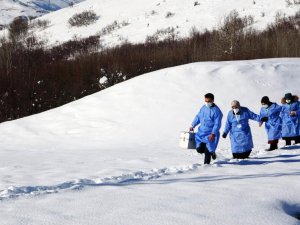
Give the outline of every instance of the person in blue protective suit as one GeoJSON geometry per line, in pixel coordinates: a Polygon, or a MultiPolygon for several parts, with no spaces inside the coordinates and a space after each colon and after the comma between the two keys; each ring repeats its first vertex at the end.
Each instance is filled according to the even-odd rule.
{"type": "Polygon", "coordinates": [[[277,149],[278,149],[278,141],[281,137],[282,125],[282,121],[280,115],[282,108],[282,107],[275,103],[270,102],[268,96],[264,96],[261,100],[262,107],[260,111],[261,122],[260,124],[261,126],[264,122],[265,124],[265,129],[267,133],[268,137],[268,144],[270,144],[269,150],[268,148],[267,151],[271,151],[277,149]]]}
{"type": "Polygon", "coordinates": [[[295,140],[295,144],[300,144],[300,103],[298,95],[297,97],[296,95],[294,99],[298,101],[296,101],[298,104],[298,109],[299,109],[296,113],[296,114],[298,118],[298,129],[297,136],[295,140]]]}
{"type": "Polygon", "coordinates": [[[219,141],[220,135],[219,131],[221,127],[221,123],[223,115],[221,111],[218,106],[214,102],[214,94],[209,93],[204,96],[205,98],[205,105],[203,105],[191,124],[190,131],[193,131],[196,126],[199,125],[198,130],[195,136],[196,144],[196,148],[197,152],[201,154],[205,153],[204,160],[204,164],[210,164],[211,158],[216,159],[216,155],[215,152],[219,141]]]}
{"type": "Polygon", "coordinates": [[[231,104],[232,110],[229,111],[225,128],[222,137],[226,138],[229,132],[230,132],[231,147],[233,158],[242,159],[248,158],[251,152],[253,147],[253,143],[251,131],[249,124],[250,119],[255,121],[260,122],[260,116],[254,113],[245,107],[241,107],[239,101],[235,100],[231,104]]]}
{"type": "Polygon", "coordinates": [[[298,97],[297,96],[293,96],[291,93],[287,93],[282,100],[282,108],[280,116],[281,116],[282,120],[282,139],[286,141],[286,146],[287,146],[291,145],[291,141],[295,139],[295,143],[300,143],[299,136],[300,136],[299,131],[300,122],[299,119],[300,109],[300,105],[298,101],[298,97]]]}

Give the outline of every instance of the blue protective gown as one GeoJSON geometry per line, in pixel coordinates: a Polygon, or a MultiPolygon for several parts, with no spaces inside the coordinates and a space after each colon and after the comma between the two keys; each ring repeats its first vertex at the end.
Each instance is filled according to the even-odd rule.
{"type": "Polygon", "coordinates": [[[251,151],[253,147],[253,143],[251,131],[249,124],[249,119],[254,120],[258,122],[260,122],[260,116],[254,113],[247,108],[245,107],[240,107],[240,110],[237,115],[235,115],[232,110],[229,111],[225,128],[224,133],[227,134],[230,132],[231,147],[232,153],[242,153],[246,152],[251,151]]]}
{"type": "Polygon", "coordinates": [[[206,146],[209,151],[209,152],[214,153],[217,147],[219,140],[220,136],[220,132],[219,131],[221,127],[222,119],[223,115],[221,111],[218,106],[214,105],[211,107],[207,107],[205,104],[200,110],[194,119],[192,123],[192,127],[195,128],[199,124],[198,131],[195,136],[196,144],[197,149],[199,147],[201,143],[206,143],[206,146]],[[208,140],[210,134],[215,134],[215,138],[214,141],[209,141],[209,138],[208,140]]]}
{"type": "Polygon", "coordinates": [[[297,113],[298,121],[298,129],[297,136],[300,136],[300,101],[296,102],[298,103],[298,109],[297,113]]]}
{"type": "Polygon", "coordinates": [[[277,140],[281,138],[282,124],[282,120],[280,116],[280,115],[282,108],[282,107],[275,103],[272,103],[268,108],[264,108],[262,107],[260,111],[260,117],[267,117],[269,121],[265,122],[265,129],[267,133],[268,137],[268,141],[277,140]]]}
{"type": "Polygon", "coordinates": [[[282,105],[282,108],[280,116],[281,116],[282,120],[282,137],[294,137],[299,135],[299,117],[300,111],[299,113],[300,107],[300,106],[299,102],[294,102],[290,104],[288,104],[286,103],[282,105]],[[296,111],[297,115],[295,116],[291,116],[290,113],[292,111],[296,111]]]}

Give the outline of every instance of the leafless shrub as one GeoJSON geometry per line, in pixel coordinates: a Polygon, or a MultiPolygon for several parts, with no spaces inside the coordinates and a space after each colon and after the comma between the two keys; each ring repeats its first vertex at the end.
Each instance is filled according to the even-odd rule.
{"type": "Polygon", "coordinates": [[[288,6],[292,6],[293,4],[291,0],[285,0],[286,2],[287,7],[288,6]]]}
{"type": "Polygon", "coordinates": [[[157,14],[158,13],[154,10],[153,9],[150,13],[151,16],[152,14],[152,16],[157,14]]]}
{"type": "Polygon", "coordinates": [[[299,5],[300,4],[300,0],[285,0],[287,6],[290,7],[294,6],[295,5],[299,5]]]}
{"type": "Polygon", "coordinates": [[[147,36],[146,38],[146,42],[156,42],[166,40],[175,40],[177,39],[179,34],[174,27],[167,27],[169,28],[161,29],[157,30],[152,36],[147,36]]]}
{"type": "Polygon", "coordinates": [[[112,24],[107,25],[106,27],[102,28],[100,32],[96,33],[100,36],[102,36],[110,34],[114,31],[119,29],[121,28],[129,25],[129,22],[124,20],[125,21],[119,22],[115,20],[112,24]]]}
{"type": "Polygon", "coordinates": [[[195,1],[194,4],[194,6],[197,6],[201,4],[197,1],[195,1]]]}
{"type": "Polygon", "coordinates": [[[165,17],[168,18],[173,17],[175,14],[176,13],[168,12],[167,12],[165,17]]]}
{"type": "Polygon", "coordinates": [[[51,22],[48,20],[36,19],[38,20],[36,20],[32,22],[31,22],[30,26],[31,30],[32,28],[45,29],[48,27],[49,27],[49,26],[51,22]]]}
{"type": "Polygon", "coordinates": [[[91,10],[87,10],[80,13],[75,14],[68,20],[69,24],[73,27],[74,26],[80,27],[81,26],[87,26],[93,23],[97,20],[97,16],[95,12],[91,10]]]}
{"type": "Polygon", "coordinates": [[[300,0],[293,0],[293,1],[295,5],[299,5],[300,4],[300,0]]]}
{"type": "Polygon", "coordinates": [[[113,31],[120,28],[121,27],[117,21],[112,22],[114,23],[108,25],[101,30],[100,35],[105,35],[109,34],[113,31]]]}
{"type": "Polygon", "coordinates": [[[22,17],[16,17],[9,26],[8,28],[9,32],[9,36],[11,40],[17,41],[21,39],[22,38],[26,37],[29,28],[29,24],[27,19],[22,17]]]}
{"type": "Polygon", "coordinates": [[[0,31],[6,29],[8,27],[5,25],[0,24],[0,31]]]}

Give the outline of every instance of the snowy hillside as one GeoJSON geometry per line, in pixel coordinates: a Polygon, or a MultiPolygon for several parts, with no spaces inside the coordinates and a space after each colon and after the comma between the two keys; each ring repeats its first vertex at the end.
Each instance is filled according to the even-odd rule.
{"type": "Polygon", "coordinates": [[[68,7],[71,2],[77,3],[85,0],[0,0],[0,25],[6,25],[10,23],[15,17],[21,16],[32,17],[36,17],[49,13],[49,12],[58,10],[62,8],[68,7]]]}
{"type": "Polygon", "coordinates": [[[236,10],[240,16],[254,16],[254,22],[253,27],[260,29],[275,21],[276,14],[289,16],[293,15],[300,10],[300,4],[292,3],[289,5],[286,0],[258,0],[260,1],[248,0],[239,1],[233,0],[158,0],[154,1],[150,0],[87,0],[71,8],[69,7],[44,16],[44,19],[52,21],[50,27],[42,31],[35,31],[40,37],[49,39],[49,43],[64,42],[75,37],[87,37],[91,35],[99,34],[103,41],[103,46],[114,46],[125,41],[136,43],[144,42],[147,36],[157,35],[160,39],[172,34],[178,37],[186,37],[194,27],[199,30],[210,29],[218,26],[223,18],[229,14],[232,10],[236,10]],[[68,21],[70,17],[86,10],[93,10],[97,15],[99,19],[95,23],[88,26],[78,27],[70,27],[68,21]]]}
{"type": "MultiPolygon", "coordinates": [[[[267,148],[265,131],[255,123],[251,123],[255,146],[250,159],[238,161],[231,159],[229,139],[222,139],[217,150],[217,160],[210,166],[202,166],[203,158],[193,151],[178,148],[180,131],[187,129],[203,102],[203,95],[208,92],[214,92],[218,104],[225,115],[229,109],[231,100],[236,99],[257,113],[260,108],[260,98],[267,94],[272,101],[280,102],[281,97],[288,91],[299,95],[300,71],[300,58],[294,59],[274,59],[230,62],[214,62],[196,63],[162,70],[140,76],[59,108],[40,114],[14,121],[0,124],[0,175],[1,183],[0,202],[2,206],[0,210],[1,225],[22,224],[129,224],[133,225],[178,224],[229,224],[265,225],[300,224],[296,218],[300,212],[299,178],[300,146],[295,146],[270,152],[263,151],[267,148]]],[[[221,131],[224,129],[224,117],[221,131]]],[[[284,142],[279,142],[281,148],[284,142]]]]}

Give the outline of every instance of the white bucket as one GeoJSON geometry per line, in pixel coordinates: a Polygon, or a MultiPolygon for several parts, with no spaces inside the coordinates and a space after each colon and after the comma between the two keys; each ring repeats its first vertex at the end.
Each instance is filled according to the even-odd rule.
{"type": "Polygon", "coordinates": [[[179,144],[181,148],[190,149],[196,149],[195,134],[194,132],[181,132],[180,137],[180,144],[179,144]]]}

